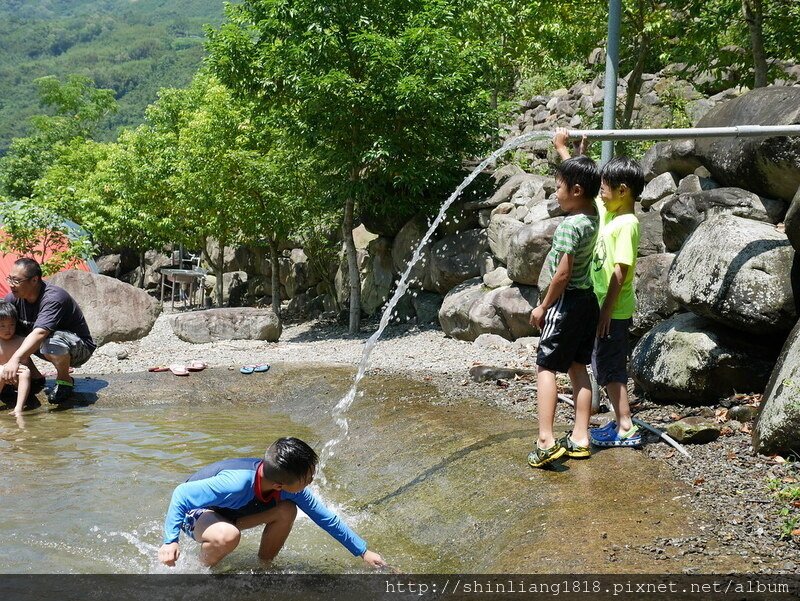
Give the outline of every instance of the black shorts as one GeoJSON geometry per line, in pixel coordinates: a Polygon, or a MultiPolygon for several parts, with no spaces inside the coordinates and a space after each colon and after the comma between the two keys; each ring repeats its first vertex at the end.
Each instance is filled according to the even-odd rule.
{"type": "Polygon", "coordinates": [[[592,370],[599,385],[604,386],[612,382],[627,384],[628,378],[627,367],[629,348],[629,329],[632,319],[611,319],[609,336],[602,338],[597,338],[592,356],[592,370]]]}
{"type": "Polygon", "coordinates": [[[553,371],[567,372],[574,362],[584,365],[590,364],[599,315],[599,305],[592,289],[571,289],[564,292],[545,314],[545,324],[541,334],[536,361],[537,365],[553,371]]]}

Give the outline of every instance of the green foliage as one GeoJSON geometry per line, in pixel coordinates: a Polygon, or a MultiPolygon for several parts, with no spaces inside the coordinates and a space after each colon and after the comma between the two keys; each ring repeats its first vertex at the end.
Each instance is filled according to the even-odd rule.
{"type": "Polygon", "coordinates": [[[767,480],[767,487],[778,504],[778,515],[782,521],[780,528],[779,537],[783,539],[791,539],[796,536],[800,525],[800,489],[797,457],[789,457],[787,464],[786,476],[782,478],[771,478],[767,480]]]}
{"type": "Polygon", "coordinates": [[[229,7],[227,24],[209,34],[210,63],[215,72],[237,92],[260,101],[261,109],[286,126],[286,134],[294,139],[299,152],[310,156],[321,184],[334,206],[342,206],[345,198],[355,198],[362,210],[394,215],[415,210],[427,195],[439,199],[460,174],[463,158],[483,151],[488,130],[488,96],[484,84],[475,77],[480,73],[482,55],[476,48],[463,44],[452,29],[452,6],[449,2],[415,1],[352,2],[341,0],[321,4],[308,0],[289,3],[275,0],[262,0],[229,7]]]}
{"type": "Polygon", "coordinates": [[[76,234],[66,226],[62,217],[47,209],[23,202],[0,202],[0,218],[3,230],[0,236],[0,252],[4,255],[11,254],[18,257],[31,257],[41,264],[44,275],[52,274],[73,265],[83,259],[91,256],[93,247],[87,235],[76,234]]]}
{"type": "Polygon", "coordinates": [[[156,99],[157,92],[166,82],[174,86],[187,85],[203,59],[202,25],[220,23],[224,3],[220,0],[45,0],[7,0],[0,5],[0,155],[9,145],[12,137],[26,135],[28,118],[37,113],[35,79],[53,75],[79,74],[92,79],[99,87],[112,89],[121,108],[115,115],[107,115],[100,124],[102,139],[114,139],[120,126],[140,124],[145,107],[156,99]]]}
{"type": "Polygon", "coordinates": [[[75,141],[80,142],[91,136],[99,121],[116,110],[116,103],[110,90],[96,89],[90,80],[82,76],[70,75],[64,84],[52,76],[36,80],[41,105],[53,108],[54,115],[38,115],[31,118],[33,133],[28,137],[15,139],[7,155],[0,160],[0,189],[15,198],[28,198],[32,196],[35,183],[58,158],[68,145],[75,141]]]}
{"type": "Polygon", "coordinates": [[[524,71],[515,97],[526,99],[539,95],[550,94],[555,90],[564,87],[570,88],[575,82],[585,81],[593,76],[592,70],[580,63],[569,63],[549,62],[535,67],[527,66],[524,71]]]}

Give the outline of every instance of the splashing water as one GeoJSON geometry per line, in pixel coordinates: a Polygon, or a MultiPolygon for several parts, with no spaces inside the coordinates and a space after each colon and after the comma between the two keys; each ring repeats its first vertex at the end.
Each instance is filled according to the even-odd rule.
{"type": "Polygon", "coordinates": [[[366,342],[353,384],[349,391],[337,404],[332,411],[332,415],[340,430],[340,434],[325,444],[320,455],[318,478],[321,485],[327,483],[322,470],[325,464],[334,454],[335,447],[347,437],[350,428],[345,414],[356,398],[358,384],[364,376],[369,366],[369,359],[372,351],[389,322],[393,310],[408,288],[410,274],[415,264],[420,260],[422,251],[435,231],[444,219],[448,209],[474,179],[487,167],[504,154],[532,140],[547,139],[552,138],[552,133],[545,131],[537,131],[528,133],[513,139],[495,151],[478,165],[462,182],[442,205],[438,214],[417,246],[400,279],[393,295],[384,308],[378,328],[366,342]]]}

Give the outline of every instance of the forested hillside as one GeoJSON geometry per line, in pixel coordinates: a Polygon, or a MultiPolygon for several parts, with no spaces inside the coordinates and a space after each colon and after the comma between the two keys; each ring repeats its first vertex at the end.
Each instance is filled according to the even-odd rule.
{"type": "Polygon", "coordinates": [[[120,126],[137,124],[142,121],[145,107],[156,99],[159,87],[188,85],[201,62],[203,54],[203,24],[220,24],[223,17],[223,0],[3,0],[0,7],[0,153],[4,153],[11,139],[26,134],[28,117],[41,112],[33,80],[50,74],[62,78],[69,74],[80,74],[92,78],[98,87],[114,89],[120,110],[102,123],[102,138],[112,140],[120,126]]]}

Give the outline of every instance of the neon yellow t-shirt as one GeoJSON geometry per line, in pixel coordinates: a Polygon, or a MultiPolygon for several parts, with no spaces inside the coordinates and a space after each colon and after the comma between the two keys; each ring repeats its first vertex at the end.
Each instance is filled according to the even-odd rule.
{"type": "Polygon", "coordinates": [[[602,201],[599,197],[596,201],[599,220],[599,230],[592,263],[591,276],[594,291],[602,308],[616,264],[629,265],[628,272],[612,312],[612,319],[627,319],[632,317],[636,307],[635,291],[633,286],[640,234],[639,222],[635,214],[624,214],[618,215],[606,211],[602,201]]]}

